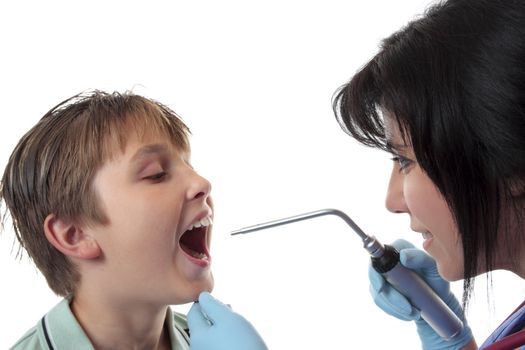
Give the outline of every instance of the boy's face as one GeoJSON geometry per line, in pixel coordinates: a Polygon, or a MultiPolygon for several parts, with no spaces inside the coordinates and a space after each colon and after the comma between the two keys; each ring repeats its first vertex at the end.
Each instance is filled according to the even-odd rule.
{"type": "Polygon", "coordinates": [[[102,250],[102,257],[90,271],[95,271],[93,275],[100,279],[101,286],[107,288],[122,301],[155,303],[169,305],[189,302],[196,300],[200,291],[212,291],[213,285],[209,250],[211,235],[212,206],[210,196],[211,186],[209,182],[194,171],[188,161],[188,154],[183,153],[165,139],[152,137],[141,140],[134,137],[128,140],[124,153],[119,152],[100,169],[94,179],[94,187],[107,218],[107,224],[86,228],[93,233],[102,250]]]}

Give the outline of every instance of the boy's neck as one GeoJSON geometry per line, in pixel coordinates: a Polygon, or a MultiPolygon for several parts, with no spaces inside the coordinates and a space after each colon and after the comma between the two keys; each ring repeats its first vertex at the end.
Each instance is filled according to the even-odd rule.
{"type": "Polygon", "coordinates": [[[80,293],[76,293],[70,305],[72,311],[81,326],[96,350],[115,349],[150,349],[167,350],[171,349],[169,332],[165,321],[168,306],[156,307],[137,305],[114,304],[111,300],[100,300],[84,296],[80,293]]]}

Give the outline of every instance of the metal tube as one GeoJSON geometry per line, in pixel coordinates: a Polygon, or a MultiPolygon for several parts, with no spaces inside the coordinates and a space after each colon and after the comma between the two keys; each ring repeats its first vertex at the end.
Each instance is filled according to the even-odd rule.
{"type": "Polygon", "coordinates": [[[334,215],[339,217],[345,221],[353,230],[356,233],[360,236],[363,241],[367,241],[371,238],[361,230],[361,229],[348,215],[341,211],[336,209],[323,209],[302,214],[268,222],[255,225],[239,229],[231,232],[231,235],[243,234],[287,224],[305,220],[321,216],[330,215],[334,215]]]}

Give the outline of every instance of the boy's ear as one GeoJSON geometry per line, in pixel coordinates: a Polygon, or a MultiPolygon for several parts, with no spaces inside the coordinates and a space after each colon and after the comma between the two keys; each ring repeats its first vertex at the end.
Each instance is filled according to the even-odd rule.
{"type": "Polygon", "coordinates": [[[66,221],[55,216],[55,214],[49,214],[44,221],[44,231],[47,239],[54,247],[65,255],[73,258],[86,259],[93,259],[98,258],[101,254],[101,249],[94,237],[86,233],[80,226],[69,221],[66,221]]]}

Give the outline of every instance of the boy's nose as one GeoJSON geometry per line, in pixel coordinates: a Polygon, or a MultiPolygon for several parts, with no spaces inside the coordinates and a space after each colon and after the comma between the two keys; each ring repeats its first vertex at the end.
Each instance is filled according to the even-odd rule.
{"type": "Polygon", "coordinates": [[[387,192],[385,205],[388,210],[393,213],[404,213],[409,212],[405,202],[403,188],[403,176],[399,172],[398,165],[394,164],[390,178],[388,187],[387,192]]]}
{"type": "Polygon", "coordinates": [[[206,179],[195,172],[194,171],[189,187],[187,191],[187,199],[190,200],[198,198],[206,198],[210,195],[211,189],[211,183],[206,179]]]}

